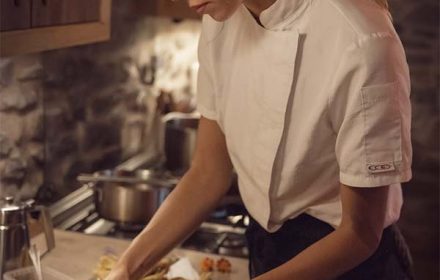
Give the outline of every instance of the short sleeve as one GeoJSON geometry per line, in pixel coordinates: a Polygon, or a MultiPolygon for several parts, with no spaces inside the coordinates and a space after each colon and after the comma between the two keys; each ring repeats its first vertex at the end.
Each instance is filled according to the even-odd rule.
{"type": "Polygon", "coordinates": [[[329,109],[332,125],[336,134],[336,141],[335,150],[340,172],[340,182],[346,185],[356,187],[374,187],[395,184],[408,181],[411,177],[411,165],[412,153],[410,137],[411,116],[409,72],[404,52],[399,39],[394,36],[390,35],[382,37],[373,36],[365,38],[362,42],[353,46],[348,50],[337,71],[334,86],[334,93],[329,102],[329,109]]]}
{"type": "Polygon", "coordinates": [[[199,69],[198,73],[197,90],[197,109],[200,114],[208,119],[217,120],[217,115],[216,101],[215,94],[214,79],[212,63],[208,54],[209,48],[209,44],[206,42],[203,30],[199,42],[198,51],[199,69]]]}

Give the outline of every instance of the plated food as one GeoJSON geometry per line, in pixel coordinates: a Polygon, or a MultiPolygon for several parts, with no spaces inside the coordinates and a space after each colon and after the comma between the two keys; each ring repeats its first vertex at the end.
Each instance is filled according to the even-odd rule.
{"type": "MultiPolygon", "coordinates": [[[[199,271],[199,280],[216,280],[225,279],[225,276],[231,272],[232,265],[226,258],[221,258],[216,261],[214,259],[206,257],[201,261],[199,271]]],[[[180,259],[176,257],[167,257],[159,261],[155,266],[145,273],[139,278],[136,280],[190,280],[180,277],[167,278],[167,275],[171,266],[180,259]]],[[[105,278],[110,272],[117,262],[117,256],[110,254],[106,254],[101,256],[93,274],[98,280],[104,280],[105,278]]]]}
{"type": "Polygon", "coordinates": [[[225,258],[221,258],[216,261],[210,257],[206,257],[201,261],[200,266],[200,270],[202,273],[211,272],[217,271],[221,273],[230,273],[231,271],[232,266],[230,262],[230,261],[225,258]]]}
{"type": "Polygon", "coordinates": [[[217,261],[216,266],[218,271],[222,273],[230,273],[231,271],[232,266],[230,262],[225,258],[221,258],[217,261]]]}

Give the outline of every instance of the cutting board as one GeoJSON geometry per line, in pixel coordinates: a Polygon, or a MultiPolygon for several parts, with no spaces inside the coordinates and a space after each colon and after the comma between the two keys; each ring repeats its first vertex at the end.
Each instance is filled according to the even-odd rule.
{"type": "MultiPolygon", "coordinates": [[[[43,265],[53,268],[77,280],[87,280],[91,279],[93,271],[98,262],[100,257],[106,253],[111,253],[120,256],[130,243],[131,241],[99,236],[88,235],[80,233],[59,230],[55,230],[55,234],[56,248],[45,255],[42,261],[43,265]]],[[[246,280],[250,279],[248,273],[248,261],[240,258],[226,257],[232,263],[233,271],[227,279],[232,280],[246,280]]],[[[181,249],[176,249],[171,253],[177,256],[188,257],[195,268],[198,268],[201,260],[206,257],[210,257],[214,259],[220,258],[220,256],[181,249]]]]}

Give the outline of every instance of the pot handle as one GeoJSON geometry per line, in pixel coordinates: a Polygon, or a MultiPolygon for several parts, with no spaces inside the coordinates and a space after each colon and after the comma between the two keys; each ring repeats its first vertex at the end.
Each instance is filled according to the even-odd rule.
{"type": "Polygon", "coordinates": [[[85,184],[86,186],[88,183],[92,183],[98,181],[98,179],[92,174],[81,174],[77,176],[77,180],[80,182],[86,183],[85,184]]]}
{"type": "Polygon", "coordinates": [[[79,181],[86,182],[81,186],[84,188],[90,189],[94,191],[98,196],[98,201],[101,202],[102,200],[102,191],[101,189],[96,187],[97,186],[97,182],[91,182],[86,180],[82,180],[79,178],[80,176],[77,178],[79,181]]]}
{"type": "MultiPolygon", "coordinates": [[[[26,202],[29,208],[28,212],[30,216],[38,222],[41,227],[42,227],[45,239],[45,243],[47,247],[47,251],[51,251],[55,246],[54,228],[53,225],[51,216],[49,212],[48,208],[42,205],[34,205],[33,201],[30,200],[26,202]]],[[[43,248],[44,252],[46,252],[46,248],[43,248]]],[[[37,241],[39,237],[35,237],[37,241]]]]}
{"type": "Polygon", "coordinates": [[[35,206],[35,210],[39,211],[41,213],[42,219],[42,224],[44,231],[47,244],[48,250],[49,251],[55,248],[55,243],[54,230],[52,220],[50,216],[50,214],[48,210],[45,206],[35,206]]]}
{"type": "Polygon", "coordinates": [[[89,189],[96,189],[96,182],[88,182],[83,185],[83,186],[87,187],[89,189]]]}
{"type": "Polygon", "coordinates": [[[97,182],[87,182],[83,184],[82,187],[85,188],[92,190],[98,197],[98,201],[101,202],[102,200],[102,191],[101,189],[97,187],[97,182]]]}

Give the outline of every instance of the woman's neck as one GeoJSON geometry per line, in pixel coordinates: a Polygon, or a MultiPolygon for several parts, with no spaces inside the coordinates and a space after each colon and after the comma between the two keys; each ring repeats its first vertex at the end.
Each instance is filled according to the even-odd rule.
{"type": "Polygon", "coordinates": [[[260,13],[268,8],[278,0],[244,0],[244,4],[247,8],[250,11],[257,21],[259,21],[260,13]]]}

